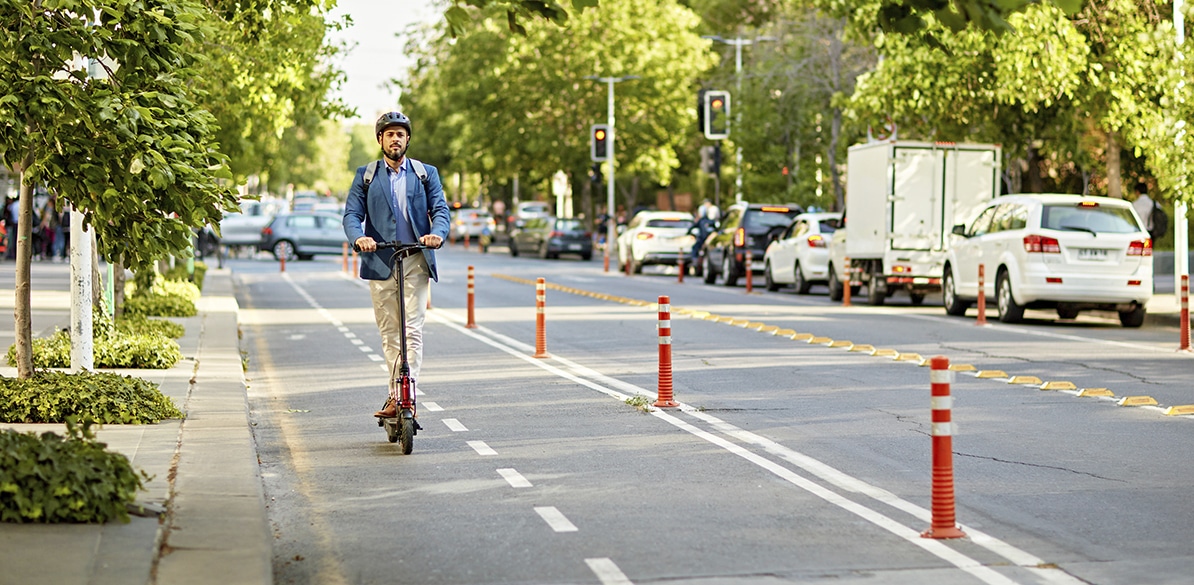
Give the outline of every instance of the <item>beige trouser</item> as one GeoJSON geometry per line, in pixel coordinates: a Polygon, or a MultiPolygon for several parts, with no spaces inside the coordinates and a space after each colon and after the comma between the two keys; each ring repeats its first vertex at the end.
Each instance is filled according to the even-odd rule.
{"type": "MultiPolygon", "coordinates": [[[[416,253],[403,259],[406,320],[406,341],[411,379],[418,379],[422,359],[422,332],[430,288],[430,274],[426,260],[422,253],[416,253]]],[[[390,367],[389,389],[391,399],[396,397],[395,380],[398,376],[401,355],[399,309],[397,302],[398,284],[393,277],[385,280],[370,280],[370,289],[376,322],[381,336],[385,357],[390,367]]]]}

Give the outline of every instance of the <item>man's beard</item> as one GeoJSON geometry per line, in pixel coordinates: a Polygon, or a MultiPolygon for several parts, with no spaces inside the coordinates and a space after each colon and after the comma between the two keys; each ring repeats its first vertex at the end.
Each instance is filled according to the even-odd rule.
{"type": "Polygon", "coordinates": [[[406,152],[406,147],[402,147],[394,150],[383,148],[383,156],[389,160],[396,163],[401,162],[406,152]]]}

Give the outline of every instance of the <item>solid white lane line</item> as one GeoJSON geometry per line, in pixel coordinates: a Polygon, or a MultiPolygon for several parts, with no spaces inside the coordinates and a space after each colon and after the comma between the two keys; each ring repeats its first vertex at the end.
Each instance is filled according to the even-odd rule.
{"type": "Polygon", "coordinates": [[[446,418],[448,419],[443,419],[443,423],[453,432],[461,432],[468,431],[467,427],[461,423],[457,419],[451,418],[446,418]]]}
{"type": "Polygon", "coordinates": [[[497,455],[497,452],[491,448],[483,441],[469,441],[466,443],[480,455],[485,456],[497,455]]]}
{"type": "Polygon", "coordinates": [[[430,412],[439,412],[445,410],[435,402],[423,402],[420,407],[430,412]]]}
{"type": "Polygon", "coordinates": [[[510,468],[496,469],[498,474],[502,476],[513,488],[526,488],[533,487],[529,481],[514,469],[510,468]]]}
{"type": "MultiPolygon", "coordinates": [[[[701,434],[697,435],[726,449],[742,451],[740,455],[820,497],[864,518],[989,583],[1012,583],[1009,579],[983,566],[978,562],[949,548],[940,541],[920,538],[919,532],[796,475],[791,471],[723,439],[671,417],[679,423],[701,434]],[[821,492],[814,491],[797,482],[802,482],[821,492]]],[[[482,327],[467,329],[458,323],[460,317],[442,312],[428,313],[433,319],[471,337],[561,377],[621,400],[630,396],[579,376],[586,376],[626,391],[631,395],[656,396],[645,389],[610,377],[555,355],[547,360],[532,358],[532,347],[482,327]],[[550,362],[557,362],[578,374],[565,371],[550,362]]],[[[818,460],[737,428],[682,404],[681,409],[684,413],[714,424],[721,431],[753,444],[761,446],[844,490],[860,493],[913,515],[928,524],[932,514],[925,509],[836,469],[818,460]]],[[[1045,563],[1036,556],[970,527],[962,526],[973,542],[1007,559],[1048,583],[1070,585],[1082,583],[1062,570],[1038,568],[1045,563]]]]}
{"type": "Polygon", "coordinates": [[[619,568],[610,558],[592,558],[584,560],[603,585],[633,585],[633,583],[619,568]]]}
{"type": "Polygon", "coordinates": [[[555,532],[575,532],[579,529],[571,522],[555,507],[545,506],[547,507],[535,507],[534,509],[547,523],[555,532]]]}

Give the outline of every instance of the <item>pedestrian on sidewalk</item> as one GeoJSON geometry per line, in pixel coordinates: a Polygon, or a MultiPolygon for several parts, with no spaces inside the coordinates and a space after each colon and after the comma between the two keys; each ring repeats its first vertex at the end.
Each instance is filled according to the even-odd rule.
{"type": "MultiPolygon", "coordinates": [[[[394,383],[401,351],[400,328],[397,296],[400,289],[394,278],[389,252],[376,253],[378,242],[419,243],[437,249],[449,235],[449,210],[436,167],[423,164],[405,156],[412,137],[412,122],[401,112],[390,112],[377,119],[374,133],[383,154],[382,160],[358,168],[346,200],[343,225],[347,240],[362,251],[360,277],[369,281],[376,323],[382,338],[384,352],[391,369],[389,380],[389,402],[374,416],[391,418],[397,414],[394,383]],[[370,166],[374,167],[374,174],[366,185],[365,177],[370,166]],[[416,168],[425,168],[426,178],[421,180],[416,168]]],[[[411,380],[418,380],[422,359],[422,333],[431,280],[438,280],[434,250],[425,250],[420,254],[409,256],[403,262],[403,286],[406,315],[406,343],[411,380]]]]}

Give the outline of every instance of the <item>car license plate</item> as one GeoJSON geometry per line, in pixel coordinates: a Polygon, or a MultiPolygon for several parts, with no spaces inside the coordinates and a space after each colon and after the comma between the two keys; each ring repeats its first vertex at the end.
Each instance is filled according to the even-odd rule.
{"type": "Polygon", "coordinates": [[[578,251],[582,248],[580,244],[569,244],[567,248],[571,251],[578,251]]]}
{"type": "Polygon", "coordinates": [[[1078,248],[1078,259],[1085,260],[1102,261],[1107,259],[1107,249],[1096,249],[1078,248]]]}

